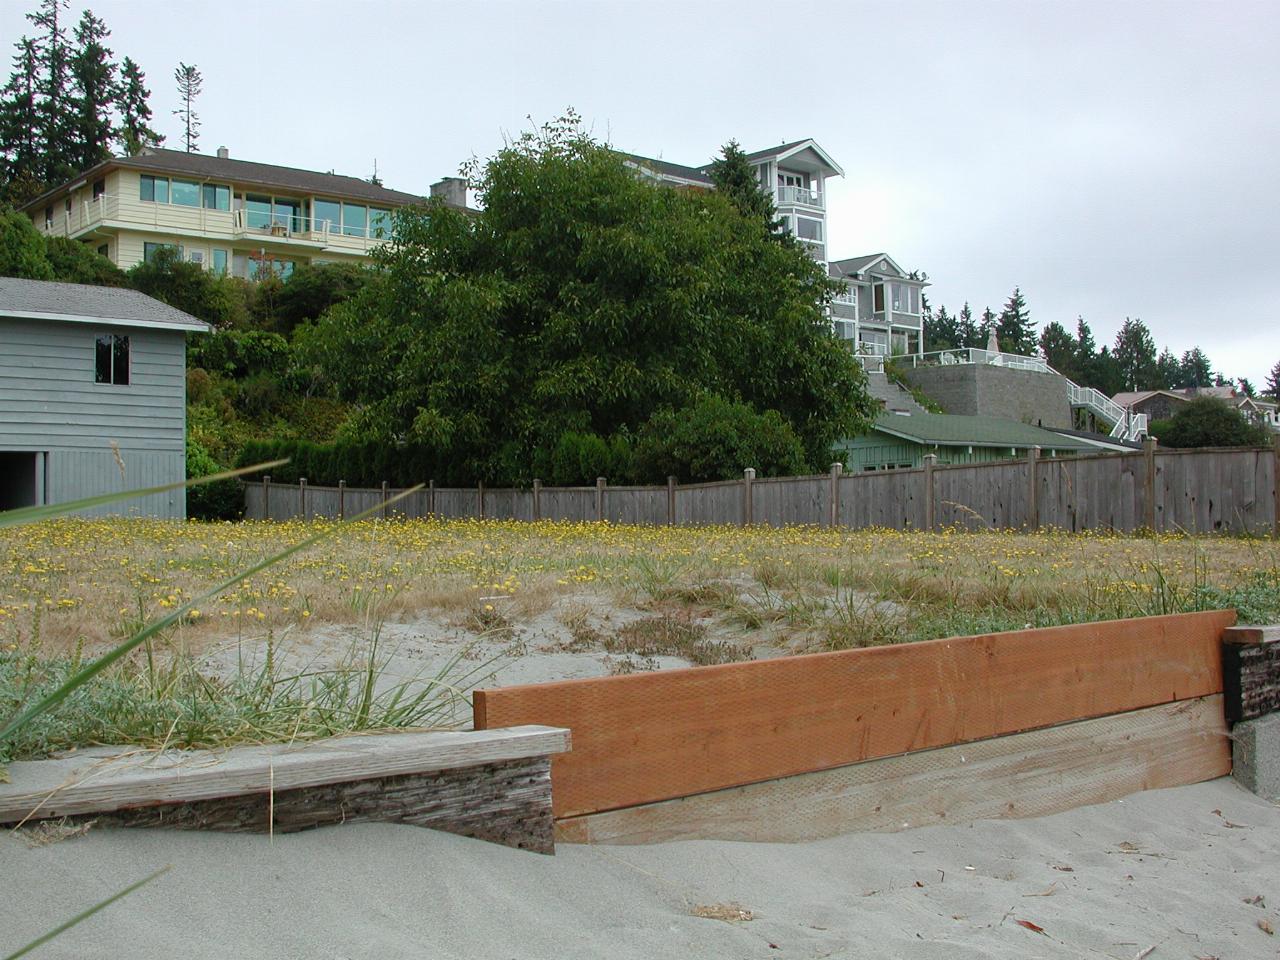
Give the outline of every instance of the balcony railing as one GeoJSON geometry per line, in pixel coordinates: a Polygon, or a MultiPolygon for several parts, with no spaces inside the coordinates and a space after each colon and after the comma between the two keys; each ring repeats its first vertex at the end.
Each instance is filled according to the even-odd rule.
{"type": "Polygon", "coordinates": [[[934,351],[910,359],[911,366],[926,366],[972,364],[986,364],[1018,369],[1042,372],[1054,372],[1043,358],[989,351],[977,348],[957,348],[952,350],[934,351]]]}
{"type": "Polygon", "coordinates": [[[776,202],[781,205],[800,205],[824,209],[824,196],[817,191],[802,187],[794,186],[778,186],[776,193],[776,202]]]}
{"type": "Polygon", "coordinates": [[[856,306],[858,301],[857,292],[857,288],[847,283],[841,283],[839,288],[833,298],[833,302],[849,305],[856,306]]]}
{"type": "Polygon", "coordinates": [[[244,209],[234,210],[233,229],[238,237],[268,237],[280,239],[298,239],[328,244],[335,241],[350,240],[360,240],[380,242],[389,238],[390,228],[385,222],[377,224],[366,224],[362,227],[336,224],[328,219],[311,218],[283,213],[269,213],[244,209]]]}

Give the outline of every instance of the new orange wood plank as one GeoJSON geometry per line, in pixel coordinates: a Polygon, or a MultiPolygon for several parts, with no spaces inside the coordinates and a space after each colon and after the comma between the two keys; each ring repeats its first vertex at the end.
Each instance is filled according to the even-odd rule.
{"type": "Polygon", "coordinates": [[[1231,610],[1049,628],[683,670],[502,688],[474,694],[474,717],[477,730],[530,723],[566,727],[572,730],[572,750],[553,759],[554,810],[557,818],[592,813],[845,765],[873,758],[982,739],[1222,692],[1220,636],[1236,619],[1231,610]]]}

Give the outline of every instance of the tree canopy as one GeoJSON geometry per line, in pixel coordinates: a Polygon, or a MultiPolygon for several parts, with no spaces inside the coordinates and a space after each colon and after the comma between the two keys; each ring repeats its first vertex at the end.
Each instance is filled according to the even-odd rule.
{"type": "Polygon", "coordinates": [[[659,411],[683,411],[712,396],[762,414],[773,409],[798,439],[808,465],[826,467],[833,443],[863,428],[874,411],[857,361],[833,334],[824,310],[833,288],[822,267],[792,245],[778,244],[722,193],[664,188],[637,177],[614,151],[590,138],[571,116],[519,137],[471,174],[482,209],[473,215],[434,203],[398,213],[392,241],[377,255],[381,269],[356,297],[331,309],[320,322],[298,331],[305,357],[345,397],[361,404],[351,430],[360,437],[429,445],[473,475],[497,482],[530,480],[531,464],[569,432],[612,441],[636,436],[659,411]]]}
{"type": "Polygon", "coordinates": [[[1220,399],[1206,396],[1194,399],[1176,412],[1171,418],[1151,424],[1150,431],[1165,446],[1176,448],[1205,447],[1263,446],[1273,443],[1271,431],[1265,426],[1251,422],[1238,410],[1220,399]]]}

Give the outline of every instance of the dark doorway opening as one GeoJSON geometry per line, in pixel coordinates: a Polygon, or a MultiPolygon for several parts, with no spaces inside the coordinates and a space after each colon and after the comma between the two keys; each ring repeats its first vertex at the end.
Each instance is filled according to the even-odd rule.
{"type": "Polygon", "coordinates": [[[41,501],[41,489],[39,471],[39,454],[35,452],[0,452],[0,511],[38,505],[41,501]]]}

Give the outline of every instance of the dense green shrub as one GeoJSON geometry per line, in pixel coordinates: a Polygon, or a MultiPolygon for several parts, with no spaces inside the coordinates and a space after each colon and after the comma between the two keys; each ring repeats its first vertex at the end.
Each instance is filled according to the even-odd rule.
{"type": "MultiPolygon", "coordinates": [[[[234,520],[242,516],[244,499],[240,480],[229,479],[187,488],[187,514],[189,518],[203,520],[234,520]]],[[[186,442],[186,471],[188,479],[194,479],[225,471],[198,442],[189,438],[186,442]]]]}
{"type": "Polygon", "coordinates": [[[298,266],[273,294],[272,326],[277,331],[287,334],[304,321],[316,319],[333,305],[347,300],[356,295],[366,285],[370,270],[358,264],[328,263],[298,266]]]}
{"type": "Polygon", "coordinates": [[[170,247],[162,247],[153,254],[150,260],[135,265],[126,275],[129,286],[218,327],[229,327],[236,317],[236,298],[230,288],[233,281],[215,276],[200,265],[183,260],[178,250],[170,247]]]}
{"type": "Polygon", "coordinates": [[[53,279],[64,282],[102,286],[126,286],[126,274],[107,258],[92,249],[87,244],[64,237],[51,237],[46,239],[46,256],[53,271],[53,279]]]}
{"type": "Polygon", "coordinates": [[[635,443],[635,473],[642,482],[657,483],[675,475],[681,482],[702,482],[737,478],[747,466],[754,468],[760,476],[785,476],[805,473],[806,459],[802,443],[785,419],[773,409],[758,414],[745,405],[711,395],[687,410],[660,410],[644,425],[635,443]]]}
{"type": "Polygon", "coordinates": [[[241,378],[263,373],[279,377],[284,375],[290,363],[290,349],[287,339],[276,333],[258,330],[218,330],[206,335],[191,335],[188,344],[188,366],[202,368],[214,373],[241,378]]]}
{"type": "Polygon", "coordinates": [[[39,280],[55,280],[52,266],[47,258],[45,239],[35,227],[29,218],[15,211],[0,211],[0,276],[39,280]]]}
{"type": "Polygon", "coordinates": [[[1273,442],[1273,436],[1267,427],[1251,422],[1239,411],[1221,399],[1206,396],[1197,398],[1181,408],[1169,419],[1155,422],[1150,425],[1150,432],[1165,446],[1172,448],[1251,446],[1264,446],[1273,442]]]}

